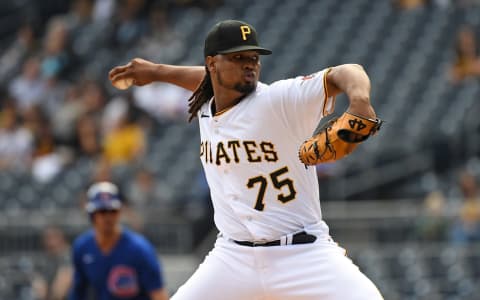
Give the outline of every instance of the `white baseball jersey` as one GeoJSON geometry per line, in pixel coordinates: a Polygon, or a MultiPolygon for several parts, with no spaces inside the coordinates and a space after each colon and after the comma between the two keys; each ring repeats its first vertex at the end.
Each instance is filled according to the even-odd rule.
{"type": "Polygon", "coordinates": [[[201,137],[200,156],[211,192],[211,196],[215,212],[215,223],[220,232],[226,236],[235,240],[250,241],[266,241],[275,240],[287,234],[299,231],[310,225],[321,222],[322,217],[320,208],[318,183],[315,167],[307,167],[298,159],[298,149],[302,142],[311,136],[320,119],[334,110],[334,98],[328,96],[325,80],[328,68],[313,75],[278,81],[268,85],[259,82],[256,90],[228,110],[213,115],[211,110],[213,98],[198,111],[201,137]]]}
{"type": "Polygon", "coordinates": [[[298,149],[302,142],[310,136],[321,118],[333,110],[334,99],[329,97],[325,85],[325,70],[309,76],[279,81],[269,85],[259,83],[256,90],[230,109],[212,116],[212,101],[202,107],[198,113],[201,135],[201,158],[210,188],[215,212],[215,223],[220,232],[214,247],[187,282],[178,289],[171,300],[194,300],[198,299],[221,300],[316,300],[320,299],[343,300],[379,300],[383,299],[376,287],[345,254],[345,250],[337,245],[328,234],[328,227],[322,220],[320,208],[318,183],[315,168],[304,166],[298,158],[298,149]],[[315,242],[307,244],[284,244],[268,247],[251,247],[238,244],[231,240],[256,242],[278,240],[283,241],[294,233],[304,231],[316,236],[315,242]]]}

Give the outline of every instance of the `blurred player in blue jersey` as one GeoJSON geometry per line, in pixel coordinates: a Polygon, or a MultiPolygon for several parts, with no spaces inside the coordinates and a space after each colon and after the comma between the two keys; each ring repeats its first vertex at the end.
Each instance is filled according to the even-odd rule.
{"type": "Polygon", "coordinates": [[[121,226],[120,221],[120,213],[122,202],[117,186],[109,182],[100,182],[92,185],[87,192],[88,202],[86,206],[86,210],[90,217],[93,228],[84,233],[76,239],[73,245],[74,280],[69,299],[74,300],[87,300],[88,294],[93,294],[93,298],[97,300],[165,300],[169,298],[165,287],[160,265],[156,257],[156,253],[152,245],[142,236],[121,226]]]}

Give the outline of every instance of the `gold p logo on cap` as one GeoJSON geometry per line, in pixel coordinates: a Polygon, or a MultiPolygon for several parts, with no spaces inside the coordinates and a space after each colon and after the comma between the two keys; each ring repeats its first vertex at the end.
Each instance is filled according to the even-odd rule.
{"type": "Polygon", "coordinates": [[[243,25],[239,27],[241,28],[240,29],[242,34],[242,38],[243,40],[247,40],[247,35],[250,34],[251,34],[251,30],[249,26],[243,25]]]}

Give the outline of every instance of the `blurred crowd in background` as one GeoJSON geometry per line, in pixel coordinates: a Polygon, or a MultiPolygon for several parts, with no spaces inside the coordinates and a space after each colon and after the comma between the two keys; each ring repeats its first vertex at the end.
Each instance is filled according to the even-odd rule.
{"type": "MultiPolygon", "coordinates": [[[[163,192],[154,172],[144,158],[151,141],[150,137],[170,125],[186,122],[188,91],[166,84],[157,84],[121,91],[115,90],[108,81],[108,70],[115,65],[124,64],[135,56],[163,63],[182,63],[182,53],[188,51],[185,37],[173,27],[171,21],[179,11],[194,7],[199,10],[214,10],[223,4],[223,0],[88,0],[10,1],[2,0],[0,14],[6,16],[20,8],[22,14],[14,14],[16,19],[6,21],[10,26],[0,30],[0,166],[1,173],[27,173],[39,184],[47,184],[56,180],[65,168],[83,160],[94,161],[95,168],[89,175],[88,181],[112,180],[112,172],[126,166],[134,170],[133,176],[120,186],[132,209],[127,214],[129,225],[142,230],[142,217],[137,211],[153,206],[160,207],[167,215],[176,208],[163,192]]],[[[479,164],[475,160],[456,170],[456,185],[432,189],[424,198],[424,213],[416,225],[414,235],[425,241],[448,241],[454,244],[480,243],[480,191],[478,186],[479,164]]],[[[36,272],[34,283],[35,299],[63,299],[68,281],[68,242],[59,228],[49,227],[44,230],[45,269],[36,272]]],[[[480,27],[466,23],[458,28],[456,39],[450,44],[455,54],[451,59],[451,67],[446,71],[452,85],[471,80],[478,82],[480,76],[479,37],[480,27]]],[[[478,5],[478,1],[420,0],[394,0],[391,4],[399,10],[414,10],[424,6],[463,7],[478,5]]],[[[201,198],[208,198],[208,191],[201,172],[193,177],[203,188],[201,198]]],[[[71,196],[72,205],[81,208],[85,197],[80,194],[71,196]]],[[[329,166],[320,166],[319,177],[328,176],[329,166]]],[[[208,211],[209,205],[202,202],[202,207],[208,211]]]]}
{"type": "MultiPolygon", "coordinates": [[[[418,232],[419,238],[429,241],[441,241],[448,240],[457,245],[480,242],[480,192],[478,184],[480,171],[476,158],[455,171],[457,180],[450,188],[439,187],[427,194],[424,200],[425,217],[419,220],[418,232]],[[453,219],[449,221],[443,217],[447,214],[453,215],[453,219]]],[[[451,84],[456,85],[464,81],[473,80],[477,82],[480,78],[480,52],[479,45],[480,30],[475,19],[472,23],[468,22],[459,27],[455,39],[452,43],[455,55],[452,60],[448,75],[451,84]]],[[[480,5],[480,1],[472,0],[453,1],[447,0],[398,0],[397,5],[402,9],[415,9],[424,5],[437,5],[445,7],[456,5],[467,10],[472,6],[480,5]]],[[[448,157],[442,157],[441,160],[448,160],[448,157]]],[[[440,173],[445,170],[439,170],[440,173]]]]}
{"type": "Polygon", "coordinates": [[[48,181],[70,160],[83,156],[99,159],[110,165],[125,164],[135,161],[143,153],[145,145],[145,132],[151,124],[150,120],[161,121],[182,120],[186,108],[181,102],[187,93],[178,90],[166,91],[159,87],[160,92],[139,90],[137,96],[130,93],[119,95],[114,93],[108,84],[106,70],[115,63],[126,63],[120,52],[133,51],[137,47],[143,50],[135,54],[150,57],[142,51],[165,53],[164,47],[168,48],[182,42],[168,27],[167,17],[169,6],[162,1],[103,1],[77,0],[73,1],[56,1],[63,4],[51,8],[62,9],[68,7],[67,12],[44,16],[44,21],[39,15],[26,16],[17,31],[16,37],[3,52],[1,57],[0,78],[2,85],[2,126],[1,169],[31,170],[38,181],[48,181]],[[100,51],[109,51],[114,57],[108,66],[97,58],[100,51]],[[158,96],[167,94],[166,101],[159,101],[158,96]],[[123,139],[127,142],[118,142],[123,139]]]}
{"type": "MultiPolygon", "coordinates": [[[[170,27],[170,19],[179,11],[187,8],[210,10],[221,4],[222,0],[81,0],[13,1],[1,0],[0,5],[1,22],[9,26],[0,32],[0,172],[4,174],[19,174],[30,177],[35,184],[47,186],[63,175],[62,171],[78,163],[89,162],[93,167],[78,194],[68,195],[69,207],[78,207],[81,212],[85,201],[85,190],[90,183],[98,181],[116,181],[112,174],[127,167],[133,176],[121,182],[120,189],[128,202],[124,223],[138,230],[143,231],[143,216],[138,212],[153,207],[160,208],[163,216],[176,215],[203,219],[208,215],[209,203],[202,202],[190,212],[180,211],[171,196],[162,189],[162,184],[155,176],[144,156],[152,136],[172,124],[186,123],[188,91],[166,84],[153,84],[144,88],[119,91],[113,88],[108,80],[108,70],[114,66],[126,63],[135,56],[166,63],[174,63],[185,47],[183,36],[170,27]]],[[[42,241],[44,259],[34,261],[42,264],[33,266],[31,260],[20,260],[16,276],[25,275],[25,280],[18,279],[17,299],[65,299],[71,277],[69,242],[62,228],[51,225],[44,229],[42,241]]],[[[209,197],[203,177],[200,172],[192,181],[194,186],[196,177],[205,190],[192,201],[209,197]]],[[[7,201],[4,193],[0,201],[7,201]]],[[[40,202],[46,199],[33,199],[40,202]]]]}
{"type": "MultiPolygon", "coordinates": [[[[113,66],[127,63],[134,55],[161,62],[172,62],[172,56],[182,48],[182,36],[170,28],[169,18],[178,10],[191,6],[207,10],[219,5],[221,1],[211,1],[85,0],[67,1],[10,1],[10,7],[18,6],[25,10],[19,15],[15,34],[5,33],[2,37],[4,46],[0,55],[0,95],[1,99],[0,134],[0,167],[1,171],[29,172],[36,182],[45,183],[52,181],[66,167],[83,158],[96,161],[96,171],[90,175],[92,181],[111,179],[111,169],[124,166],[135,166],[138,171],[125,192],[140,206],[147,205],[149,201],[161,201],[163,197],[155,191],[153,175],[141,160],[149,142],[148,135],[162,125],[186,121],[186,100],[189,96],[188,91],[167,84],[158,84],[122,93],[113,89],[107,79],[108,70],[113,66]]],[[[8,12],[8,5],[2,8],[8,12]]]]}

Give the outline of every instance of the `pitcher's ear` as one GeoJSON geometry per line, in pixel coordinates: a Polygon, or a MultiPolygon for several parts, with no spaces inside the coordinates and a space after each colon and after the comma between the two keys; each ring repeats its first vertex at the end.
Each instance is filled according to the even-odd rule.
{"type": "Polygon", "coordinates": [[[211,73],[215,70],[215,68],[216,60],[214,56],[207,56],[205,60],[207,70],[211,73]]]}

